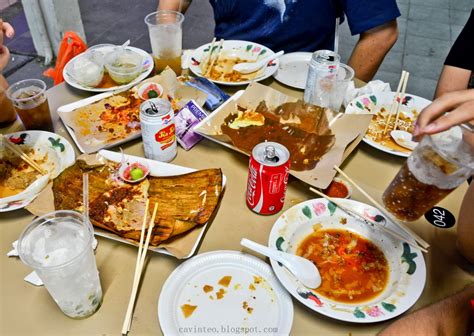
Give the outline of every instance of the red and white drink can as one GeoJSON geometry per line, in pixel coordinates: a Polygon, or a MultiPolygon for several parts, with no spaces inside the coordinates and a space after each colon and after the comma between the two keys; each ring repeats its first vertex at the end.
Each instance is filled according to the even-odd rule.
{"type": "Polygon", "coordinates": [[[286,147],[276,142],[264,142],[257,145],[253,148],[249,163],[246,199],[247,206],[253,211],[259,214],[266,215],[271,215],[280,211],[283,207],[288,180],[290,167],[290,154],[286,147]]]}
{"type": "Polygon", "coordinates": [[[140,106],[140,118],[142,137],[144,148],[146,158],[164,162],[169,162],[177,155],[177,148],[175,131],[174,112],[169,101],[161,98],[154,98],[145,101],[140,106]]]}

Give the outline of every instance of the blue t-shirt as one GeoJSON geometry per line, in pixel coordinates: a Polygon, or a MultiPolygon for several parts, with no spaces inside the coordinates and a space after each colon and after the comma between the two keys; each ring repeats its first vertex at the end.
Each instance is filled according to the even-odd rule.
{"type": "Polygon", "coordinates": [[[216,24],[215,33],[216,38],[253,41],[264,45],[275,51],[282,50],[286,52],[301,51],[313,51],[323,49],[333,49],[336,17],[345,14],[348,20],[349,26],[353,35],[359,34],[365,31],[397,18],[400,14],[395,0],[209,0],[213,7],[216,24]]]}

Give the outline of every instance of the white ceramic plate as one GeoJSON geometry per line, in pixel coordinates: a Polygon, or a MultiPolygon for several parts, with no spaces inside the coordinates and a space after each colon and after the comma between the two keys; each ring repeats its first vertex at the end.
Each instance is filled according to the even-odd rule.
{"type": "Polygon", "coordinates": [[[268,264],[257,258],[240,252],[232,251],[216,251],[198,255],[176,268],[163,285],[158,302],[158,318],[164,335],[235,335],[239,334],[262,335],[290,335],[293,318],[293,305],[290,297],[277,280],[268,264]],[[186,304],[198,306],[188,318],[184,317],[181,306],[186,304]],[[223,276],[232,276],[231,281],[227,288],[217,283],[223,276]],[[217,299],[216,293],[223,288],[226,292],[221,299],[217,299]],[[214,289],[206,294],[203,289],[206,284],[214,289]],[[256,284],[255,277],[262,279],[256,284]],[[245,309],[245,302],[250,309],[245,309]]]}
{"type": "MultiPolygon", "coordinates": [[[[302,285],[282,266],[272,260],[271,264],[278,278],[285,288],[299,301],[312,310],[335,319],[351,322],[368,323],[383,321],[396,317],[410,308],[419,298],[423,290],[426,280],[426,267],[421,251],[413,248],[409,245],[393,238],[375,227],[370,226],[359,220],[355,219],[324,199],[315,199],[303,202],[294,206],[281,215],[272,228],[269,239],[269,246],[285,252],[294,253],[303,239],[313,232],[313,224],[321,223],[323,229],[333,228],[354,231],[377,245],[384,253],[390,268],[389,281],[383,292],[370,301],[354,304],[336,302],[308,289],[302,285]],[[346,218],[347,224],[342,224],[342,218],[346,218]]],[[[344,199],[339,199],[342,204],[394,230],[398,229],[391,224],[387,223],[382,215],[377,209],[360,202],[344,199]]]]}
{"type": "MultiPolygon", "coordinates": [[[[262,45],[252,42],[236,40],[226,40],[223,44],[223,51],[228,52],[232,52],[238,55],[243,59],[250,59],[255,60],[274,54],[272,50],[262,45]]],[[[222,81],[218,81],[207,78],[212,82],[223,85],[236,86],[248,84],[254,81],[260,81],[272,76],[277,69],[279,64],[279,59],[272,61],[272,65],[266,67],[265,72],[260,76],[252,80],[235,82],[222,81]]],[[[208,43],[194,50],[191,55],[191,59],[190,70],[196,75],[202,77],[201,69],[199,67],[200,62],[209,51],[210,43],[208,43]]],[[[216,41],[215,47],[219,44],[216,41]]]]}
{"type": "MultiPolygon", "coordinates": [[[[171,176],[184,174],[196,171],[195,169],[162,162],[125,154],[125,161],[133,163],[134,161],[149,166],[151,176],[171,176]]],[[[108,231],[95,227],[93,228],[96,235],[117,241],[136,246],[137,244],[108,231]]],[[[100,150],[98,154],[109,160],[116,162],[122,162],[122,155],[121,153],[104,150],[100,150]]],[[[203,229],[197,239],[190,253],[183,258],[189,258],[194,254],[202,238],[205,231],[206,223],[203,229]]],[[[149,247],[148,249],[151,251],[164,254],[173,255],[165,249],[158,247],[149,247]]],[[[223,174],[222,183],[222,187],[225,188],[226,182],[226,176],[223,174]]]]}
{"type": "Polygon", "coordinates": [[[284,84],[291,87],[304,90],[306,85],[307,76],[309,68],[309,64],[313,53],[307,52],[294,52],[283,55],[279,59],[280,63],[279,64],[278,69],[273,75],[275,79],[284,84]]]}
{"type": "MultiPolygon", "coordinates": [[[[346,108],[345,113],[350,114],[376,114],[383,107],[389,112],[395,93],[393,92],[379,92],[372,94],[367,94],[356,98],[350,102],[346,108]]],[[[414,110],[418,114],[427,106],[432,102],[422,97],[409,94],[406,94],[400,108],[400,111],[414,117],[414,110]]],[[[366,135],[363,139],[364,142],[377,149],[390,154],[403,157],[408,157],[412,152],[404,152],[393,149],[383,145],[373,140],[366,135]]]]}
{"type": "MultiPolygon", "coordinates": [[[[7,138],[13,140],[14,145],[21,149],[28,148],[34,148],[36,153],[42,157],[47,154],[48,160],[40,166],[50,172],[50,175],[41,176],[27,188],[22,192],[16,195],[4,198],[0,198],[0,212],[4,212],[11,211],[22,208],[29,204],[40,192],[48,183],[50,179],[54,178],[59,175],[62,171],[74,163],[75,159],[75,153],[71,144],[64,138],[54,133],[43,131],[22,131],[14,133],[6,134],[7,138]]],[[[0,147],[0,157],[2,157],[5,148],[0,147]]]]}
{"type": "MultiPolygon", "coordinates": [[[[131,50],[139,54],[143,57],[143,66],[141,74],[131,82],[123,85],[117,85],[113,87],[107,88],[98,88],[85,86],[77,82],[71,75],[69,70],[73,63],[81,55],[78,55],[69,61],[66,65],[63,70],[63,76],[65,81],[70,85],[78,89],[91,92],[107,92],[121,89],[134,86],[140,82],[144,79],[150,74],[153,69],[153,59],[151,55],[145,51],[141,49],[133,47],[127,47],[127,49],[131,50]]],[[[96,51],[99,51],[105,54],[113,49],[116,46],[108,45],[103,45],[93,49],[96,51]]]]}

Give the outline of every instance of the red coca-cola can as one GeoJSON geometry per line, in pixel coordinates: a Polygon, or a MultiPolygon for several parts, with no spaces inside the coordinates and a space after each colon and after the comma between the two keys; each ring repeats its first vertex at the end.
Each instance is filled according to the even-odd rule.
{"type": "Polygon", "coordinates": [[[288,149],[284,146],[275,142],[264,142],[257,145],[253,148],[249,163],[246,199],[247,206],[253,211],[259,214],[266,215],[271,215],[280,211],[284,204],[285,194],[288,180],[290,165],[290,155],[288,149]]]}

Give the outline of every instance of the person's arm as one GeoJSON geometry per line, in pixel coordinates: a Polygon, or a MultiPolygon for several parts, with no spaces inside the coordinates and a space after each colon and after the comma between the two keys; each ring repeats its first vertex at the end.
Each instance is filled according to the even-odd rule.
{"type": "Polygon", "coordinates": [[[470,304],[470,300],[474,298],[474,285],[471,285],[462,291],[439,302],[403,317],[390,325],[377,335],[379,336],[418,335],[468,335],[469,329],[469,323],[472,313],[470,304]]]}
{"type": "Polygon", "coordinates": [[[459,251],[469,262],[474,264],[474,206],[473,208],[474,200],[474,183],[471,183],[464,197],[461,207],[458,220],[457,237],[457,246],[459,251]]]}
{"type": "Polygon", "coordinates": [[[354,48],[347,64],[355,70],[355,77],[364,81],[369,81],[373,78],[385,56],[395,43],[398,37],[398,30],[396,20],[392,20],[384,24],[361,33],[358,41],[354,48]]]}
{"type": "Polygon", "coordinates": [[[191,0],[159,0],[157,10],[171,10],[185,12],[189,6],[191,2],[191,0]]]}
{"type": "Polygon", "coordinates": [[[435,93],[434,98],[437,98],[446,93],[461,90],[467,89],[472,71],[470,70],[448,65],[445,65],[440,76],[435,93]]]}

